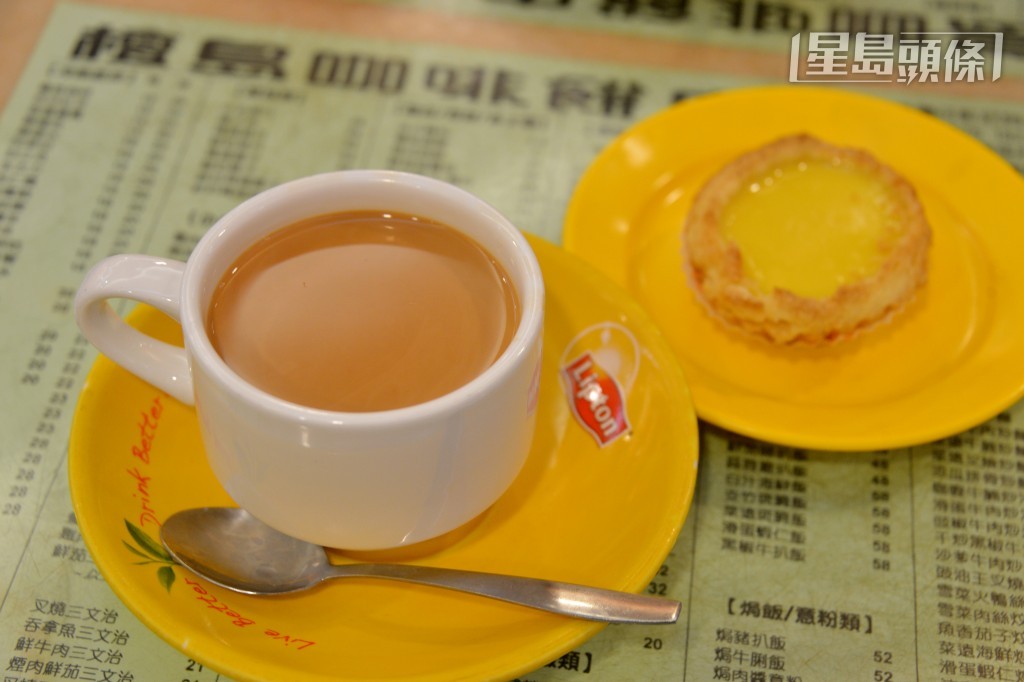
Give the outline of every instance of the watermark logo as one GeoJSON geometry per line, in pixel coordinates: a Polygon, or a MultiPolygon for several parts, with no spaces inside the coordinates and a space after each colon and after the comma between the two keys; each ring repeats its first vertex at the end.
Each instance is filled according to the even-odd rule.
{"type": "Polygon", "coordinates": [[[812,32],[793,35],[791,43],[789,82],[838,82],[849,83],[880,82],[913,83],[994,82],[1001,77],[1003,34],[998,32],[907,32],[896,34],[885,34],[837,32],[812,32]]]}

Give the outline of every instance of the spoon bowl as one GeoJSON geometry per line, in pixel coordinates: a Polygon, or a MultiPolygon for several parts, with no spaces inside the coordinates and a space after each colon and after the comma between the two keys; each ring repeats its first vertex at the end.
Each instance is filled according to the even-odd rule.
{"type": "Polygon", "coordinates": [[[289,536],[271,528],[240,508],[200,508],[178,512],[167,519],[161,529],[161,539],[168,552],[183,566],[213,583],[237,592],[256,595],[279,595],[308,589],[329,578],[351,577],[378,578],[421,584],[465,592],[577,618],[610,623],[675,623],[682,607],[678,601],[606,589],[540,579],[406,564],[331,564],[324,548],[289,536]]]}

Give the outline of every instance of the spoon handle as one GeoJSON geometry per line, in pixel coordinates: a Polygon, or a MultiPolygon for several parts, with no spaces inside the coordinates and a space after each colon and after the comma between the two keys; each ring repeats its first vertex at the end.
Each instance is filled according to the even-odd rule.
{"type": "Polygon", "coordinates": [[[326,577],[373,577],[434,586],[483,596],[555,613],[595,621],[611,623],[659,624],[676,622],[682,605],[674,600],[547,580],[432,567],[395,564],[353,564],[332,566],[326,577]]]}

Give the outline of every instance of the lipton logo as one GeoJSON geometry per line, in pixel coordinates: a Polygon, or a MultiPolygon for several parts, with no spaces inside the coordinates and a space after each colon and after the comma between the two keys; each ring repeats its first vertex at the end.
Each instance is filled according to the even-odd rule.
{"type": "Polygon", "coordinates": [[[587,351],[562,367],[562,375],[573,412],[577,420],[594,438],[601,447],[606,446],[630,431],[622,388],[616,380],[598,364],[591,353],[587,351]]]}

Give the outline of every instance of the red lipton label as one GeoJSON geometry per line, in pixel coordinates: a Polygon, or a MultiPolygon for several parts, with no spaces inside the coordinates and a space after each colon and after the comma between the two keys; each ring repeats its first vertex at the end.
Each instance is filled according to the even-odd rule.
{"type": "Polygon", "coordinates": [[[617,381],[597,364],[590,352],[586,352],[562,368],[562,374],[573,413],[579,423],[593,436],[600,446],[605,446],[631,430],[627,418],[623,393],[617,381]]]}

